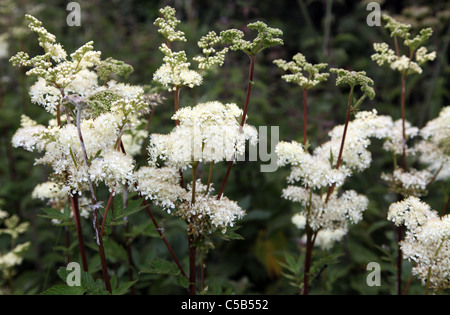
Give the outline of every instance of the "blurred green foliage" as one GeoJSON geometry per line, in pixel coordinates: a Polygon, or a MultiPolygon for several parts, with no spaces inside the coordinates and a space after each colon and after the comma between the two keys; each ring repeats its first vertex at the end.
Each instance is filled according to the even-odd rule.
{"type": "MultiPolygon", "coordinates": [[[[368,27],[366,22],[368,1],[321,0],[274,1],[238,0],[212,1],[199,0],[149,1],[142,0],[124,1],[81,0],[81,27],[69,27],[66,23],[66,1],[0,0],[0,35],[7,34],[9,57],[21,49],[33,55],[40,51],[35,36],[26,31],[24,13],[34,14],[55,35],[69,52],[93,39],[95,50],[101,50],[103,59],[109,57],[126,62],[135,68],[127,82],[144,85],[152,85],[152,75],[161,63],[163,56],[158,47],[162,39],[153,23],[161,6],[170,5],[175,8],[188,41],[184,48],[191,57],[199,52],[196,42],[210,30],[220,31],[234,27],[249,32],[244,26],[258,19],[283,31],[284,45],[268,49],[258,55],[252,97],[249,109],[249,123],[258,126],[280,126],[280,140],[301,140],[302,116],[300,88],[280,80],[281,72],[271,61],[279,58],[290,60],[295,53],[302,52],[311,63],[326,62],[330,66],[365,72],[375,81],[376,98],[363,106],[362,110],[376,108],[378,113],[390,115],[397,120],[400,116],[400,76],[376,65],[370,58],[373,43],[391,40],[383,27],[368,27]]],[[[293,275],[299,263],[303,246],[300,233],[290,221],[298,206],[280,197],[289,170],[281,169],[274,173],[259,172],[261,162],[241,162],[232,170],[225,193],[230,199],[237,200],[247,213],[238,232],[245,239],[229,241],[214,237],[214,249],[204,255],[207,293],[280,294],[296,294],[299,290],[287,275],[293,275]]],[[[13,68],[8,62],[8,57],[1,57],[0,63],[0,199],[4,199],[3,209],[30,223],[29,231],[20,238],[33,242],[14,278],[13,294],[37,294],[61,282],[56,271],[68,261],[80,261],[74,227],[55,226],[42,216],[44,205],[30,196],[36,184],[47,179],[48,169],[33,166],[35,154],[12,148],[10,139],[19,126],[21,113],[42,123],[49,118],[44,110],[30,103],[28,91],[34,80],[25,76],[23,69],[13,68]]],[[[392,158],[381,149],[381,142],[372,144],[373,164],[370,169],[352,179],[348,186],[369,197],[370,204],[361,223],[352,227],[345,240],[330,250],[332,260],[319,250],[315,251],[315,274],[311,294],[395,294],[395,271],[396,241],[392,224],[386,220],[387,207],[395,198],[380,179],[381,172],[392,170],[392,158]],[[371,261],[381,263],[382,277],[380,288],[366,285],[367,265],[371,261]]],[[[423,75],[409,77],[407,84],[407,120],[420,128],[430,119],[437,116],[442,106],[450,104],[449,73],[450,7],[447,1],[406,1],[384,2],[382,9],[399,19],[406,20],[415,27],[431,26],[435,30],[428,50],[437,50],[437,60],[424,68],[423,75]]],[[[125,233],[124,226],[115,226],[105,245],[110,269],[120,284],[140,278],[129,293],[146,294],[185,294],[185,290],[169,265],[161,262],[172,260],[146,212],[142,211],[130,217],[129,230],[125,233]],[[129,276],[126,242],[130,242],[134,274],[129,276]],[[157,268],[160,272],[147,272],[157,268]]],[[[248,57],[237,52],[229,52],[223,67],[208,73],[202,86],[191,90],[182,89],[179,106],[192,106],[199,102],[214,100],[243,104],[248,72],[248,57]]],[[[335,86],[333,78],[309,94],[309,134],[312,147],[326,141],[329,129],[344,122],[346,101],[345,91],[335,86]]],[[[154,208],[158,221],[182,264],[187,267],[187,246],[184,223],[154,208]]],[[[172,94],[162,92],[166,102],[156,107],[149,132],[166,133],[172,129],[172,94]]],[[[91,274],[100,279],[100,265],[89,220],[83,220],[91,274]]],[[[432,185],[428,196],[423,199],[440,212],[450,192],[448,183],[432,185]]],[[[225,163],[214,172],[213,180],[218,186],[227,170],[225,163]]],[[[424,292],[417,280],[413,278],[408,293],[412,294],[424,292]]],[[[404,261],[404,284],[409,280],[411,263],[404,261]]],[[[147,163],[143,154],[138,160],[141,166],[147,163]]],[[[0,236],[0,249],[6,243],[0,236]]],[[[106,189],[101,199],[108,200],[106,189]]]]}

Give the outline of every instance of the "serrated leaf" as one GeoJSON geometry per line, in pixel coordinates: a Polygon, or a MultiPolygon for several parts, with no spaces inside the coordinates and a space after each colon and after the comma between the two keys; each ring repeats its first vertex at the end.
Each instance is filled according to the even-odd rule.
{"type": "Polygon", "coordinates": [[[72,287],[65,285],[56,285],[39,294],[42,295],[82,295],[85,293],[85,289],[83,287],[79,286],[72,286],[72,287]]]}
{"type": "Polygon", "coordinates": [[[142,205],[142,200],[140,199],[133,200],[132,197],[134,195],[130,195],[128,201],[126,208],[123,207],[123,199],[122,195],[116,195],[114,201],[114,211],[112,216],[114,220],[116,222],[141,210],[145,208],[146,207],[142,205]]]}
{"type": "Polygon", "coordinates": [[[123,295],[127,293],[128,291],[138,280],[133,280],[135,281],[130,281],[122,284],[118,287],[117,288],[112,290],[112,294],[115,295],[123,295]]]}
{"type": "Polygon", "coordinates": [[[159,258],[155,258],[157,259],[151,261],[149,264],[150,264],[150,268],[141,270],[140,274],[141,273],[162,274],[163,274],[176,276],[180,274],[180,271],[175,263],[171,262],[159,258]]]}
{"type": "Polygon", "coordinates": [[[127,254],[126,250],[122,246],[115,242],[111,239],[106,239],[108,240],[104,240],[105,256],[106,254],[107,259],[113,263],[121,261],[126,261],[127,259],[127,254]]]}
{"type": "Polygon", "coordinates": [[[68,211],[66,210],[67,206],[62,213],[59,209],[47,208],[41,209],[47,214],[45,215],[38,215],[41,217],[62,221],[70,220],[71,218],[70,211],[68,211]]]}
{"type": "Polygon", "coordinates": [[[244,237],[237,233],[235,231],[241,227],[239,226],[235,226],[231,228],[228,228],[226,232],[224,233],[220,232],[222,231],[217,231],[216,234],[223,239],[228,241],[231,240],[244,240],[244,237]]]}
{"type": "Polygon", "coordinates": [[[188,278],[187,278],[180,273],[177,277],[177,283],[182,287],[186,289],[188,288],[190,283],[188,278]]]}

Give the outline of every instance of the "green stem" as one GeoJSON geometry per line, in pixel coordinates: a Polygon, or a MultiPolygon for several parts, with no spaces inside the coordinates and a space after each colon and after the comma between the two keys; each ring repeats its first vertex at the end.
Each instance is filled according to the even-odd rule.
{"type": "MultiPolygon", "coordinates": [[[[430,282],[431,276],[431,272],[432,268],[430,267],[429,266],[428,271],[426,285],[425,291],[425,295],[428,295],[429,293],[430,282]]],[[[446,240],[445,237],[441,242],[441,243],[435,253],[435,259],[438,255],[440,250],[441,250],[442,246],[446,240]]]]}

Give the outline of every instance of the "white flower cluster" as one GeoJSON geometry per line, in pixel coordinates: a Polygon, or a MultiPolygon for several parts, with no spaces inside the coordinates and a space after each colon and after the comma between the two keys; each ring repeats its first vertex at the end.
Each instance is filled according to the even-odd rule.
{"type": "Polygon", "coordinates": [[[206,194],[206,185],[203,185],[200,180],[196,181],[195,203],[192,202],[192,184],[188,185],[187,189],[181,188],[178,169],[167,167],[158,168],[152,167],[142,167],[136,172],[135,176],[137,185],[135,189],[141,193],[145,198],[150,200],[156,205],[161,207],[169,213],[181,218],[188,224],[188,230],[190,234],[200,235],[204,235],[212,233],[216,230],[220,230],[225,234],[227,227],[233,227],[236,220],[240,219],[245,215],[245,211],[240,208],[237,203],[223,196],[218,200],[215,196],[211,195],[212,187],[206,194]]]}
{"type": "Polygon", "coordinates": [[[253,126],[246,125],[241,129],[238,119],[242,114],[242,111],[238,108],[236,104],[223,104],[217,101],[213,101],[199,104],[193,107],[184,107],[172,116],[172,120],[179,120],[179,124],[169,135],[155,134],[151,135],[149,150],[150,162],[154,164],[160,158],[167,161],[168,165],[178,168],[184,168],[196,161],[211,162],[217,163],[221,161],[232,161],[245,152],[245,144],[248,139],[254,144],[257,140],[257,131],[253,126]]]}
{"type": "MultiPolygon", "coordinates": [[[[31,242],[24,242],[26,243],[19,244],[11,248],[11,250],[5,250],[2,248],[0,248],[0,279],[2,276],[6,279],[11,278],[15,273],[14,267],[22,264],[24,252],[29,249],[31,242]]],[[[0,209],[0,226],[4,226],[4,228],[0,228],[0,235],[4,234],[10,236],[12,240],[11,244],[15,244],[16,241],[20,234],[22,234],[28,230],[29,224],[28,222],[20,222],[20,218],[16,215],[9,216],[9,213],[0,209]]]]}
{"type": "Polygon", "coordinates": [[[331,130],[329,134],[331,139],[314,150],[312,154],[302,148],[302,145],[294,141],[292,143],[284,142],[278,143],[276,150],[279,166],[292,165],[292,172],[288,179],[289,183],[300,182],[309,187],[316,189],[325,188],[334,184],[340,187],[344,182],[345,178],[350,177],[353,171],[362,171],[369,167],[371,160],[371,155],[367,148],[370,144],[370,137],[382,138],[384,132],[380,132],[380,130],[388,130],[389,122],[384,116],[378,116],[376,110],[369,112],[359,112],[356,116],[354,120],[349,123],[342,158],[343,165],[338,169],[334,168],[342,141],[343,129],[342,125],[337,126],[331,130]]]}
{"type": "MultiPolygon", "coordinates": [[[[347,230],[349,223],[355,224],[361,221],[363,212],[367,209],[368,204],[368,200],[366,196],[358,194],[352,190],[346,191],[341,195],[333,194],[326,203],[326,196],[313,193],[311,189],[306,189],[302,187],[294,186],[289,186],[283,190],[282,197],[293,202],[299,202],[304,208],[308,207],[311,211],[307,214],[303,211],[299,214],[303,216],[308,215],[308,224],[313,230],[318,231],[323,229],[330,230],[342,229],[347,230]]],[[[300,229],[302,225],[302,219],[296,215],[295,219],[295,223],[300,229]]]]}
{"type": "MultiPolygon", "coordinates": [[[[61,182],[61,193],[82,195],[83,191],[89,189],[88,184],[90,180],[95,184],[105,183],[112,192],[126,184],[133,184],[134,160],[120,151],[120,139],[123,133],[135,127],[139,122],[139,117],[149,108],[144,98],[143,88],[109,80],[100,85],[98,72],[115,71],[119,73],[132,71],[131,66],[109,60],[100,63],[100,52],[93,51],[93,43],[89,42],[70,54],[71,60],[66,60],[66,55],[55,42],[55,38],[42,27],[42,23],[28,15],[31,29],[38,33],[42,45],[46,51],[46,55],[30,58],[23,52],[10,59],[13,63],[32,67],[27,73],[37,75],[38,80],[30,89],[31,100],[35,103],[41,105],[48,111],[56,116],[47,126],[40,125],[25,116],[22,117],[21,127],[12,138],[13,147],[22,147],[27,150],[42,152],[43,156],[36,160],[36,164],[43,164],[51,166],[55,175],[61,182]],[[50,55],[54,57],[55,65],[44,60],[50,55]]],[[[36,196],[40,195],[37,189],[36,196]]]]}
{"type": "Polygon", "coordinates": [[[200,70],[204,70],[209,69],[216,65],[222,66],[224,62],[226,53],[228,52],[228,48],[224,48],[220,51],[216,51],[215,46],[221,42],[221,37],[217,35],[215,31],[210,31],[209,33],[201,38],[198,43],[199,48],[201,48],[204,56],[198,56],[193,58],[193,60],[199,63],[198,67],[200,70]]]}
{"type": "Polygon", "coordinates": [[[285,71],[289,71],[292,73],[281,76],[287,82],[292,82],[298,85],[304,89],[308,89],[315,86],[321,82],[326,81],[329,76],[329,73],[320,73],[320,70],[327,67],[327,63],[322,63],[314,65],[306,61],[306,59],[304,55],[298,52],[289,63],[281,59],[274,60],[274,63],[279,67],[285,71]]]}
{"type": "Polygon", "coordinates": [[[196,188],[195,203],[192,202],[192,184],[188,186],[187,193],[185,202],[179,204],[176,215],[182,218],[188,225],[188,230],[191,235],[201,235],[210,234],[219,229],[223,233],[225,233],[228,227],[234,227],[235,221],[244,218],[245,212],[236,202],[229,199],[225,196],[222,196],[219,200],[214,196],[209,194],[205,194],[206,190],[206,186],[202,184],[199,179],[196,183],[196,188]]]}
{"type": "Polygon", "coordinates": [[[411,39],[410,29],[412,25],[404,24],[398,22],[390,16],[384,15],[383,19],[387,21],[386,28],[390,30],[392,37],[399,37],[404,39],[404,45],[409,47],[410,56],[400,55],[400,51],[394,52],[387,43],[374,43],[373,47],[376,53],[370,57],[380,66],[388,64],[392,70],[396,70],[403,74],[409,74],[416,73],[421,74],[423,70],[420,66],[429,61],[433,61],[436,57],[436,52],[429,52],[425,46],[420,47],[432,34],[432,28],[422,29],[419,35],[411,39]]]}
{"type": "Polygon", "coordinates": [[[122,137],[122,142],[124,146],[125,150],[126,153],[131,156],[135,156],[141,153],[144,143],[148,137],[148,131],[144,130],[129,130],[128,132],[123,134],[122,137]]]}
{"type": "Polygon", "coordinates": [[[147,199],[151,200],[154,204],[163,208],[170,214],[175,208],[177,202],[184,199],[186,195],[186,191],[180,185],[180,179],[178,170],[173,168],[167,167],[158,168],[154,167],[142,167],[135,173],[136,185],[137,183],[136,190],[147,199]]]}
{"type": "Polygon", "coordinates": [[[384,180],[388,182],[393,186],[393,190],[401,193],[405,196],[414,196],[419,197],[425,193],[430,182],[433,178],[433,174],[425,169],[420,171],[411,167],[408,171],[404,171],[401,167],[394,170],[393,174],[389,174],[383,173],[381,177],[384,180]]]}
{"type": "Polygon", "coordinates": [[[39,135],[45,130],[45,126],[39,125],[34,121],[27,116],[22,114],[21,119],[21,126],[12,137],[12,143],[13,147],[22,147],[28,151],[33,151],[35,150],[42,151],[44,147],[43,143],[39,141],[39,135]]]}
{"type": "MultiPolygon", "coordinates": [[[[383,137],[385,141],[383,144],[383,149],[387,151],[391,152],[396,155],[402,155],[402,145],[403,141],[402,130],[402,120],[400,119],[393,122],[389,116],[384,116],[388,118],[386,118],[387,128],[383,130],[384,134],[383,137]]],[[[405,121],[405,132],[407,140],[415,138],[419,133],[419,128],[412,126],[410,122],[405,121]]],[[[414,148],[410,147],[406,143],[406,155],[414,155],[415,153],[414,148]]]]}
{"type": "Polygon", "coordinates": [[[419,161],[427,165],[427,167],[432,173],[437,174],[436,180],[445,180],[450,178],[450,106],[446,106],[441,111],[438,117],[430,121],[420,130],[420,134],[423,140],[418,143],[415,147],[416,151],[420,154],[419,161]]]}
{"type": "Polygon", "coordinates": [[[209,32],[198,41],[198,46],[201,48],[204,55],[193,58],[193,60],[199,63],[197,71],[190,69],[191,64],[187,59],[186,52],[182,50],[180,51],[173,51],[171,47],[170,43],[174,41],[186,41],[185,34],[181,31],[176,30],[177,25],[181,22],[175,18],[175,9],[168,6],[159,11],[163,16],[156,19],[154,24],[159,27],[159,31],[166,39],[167,43],[163,43],[160,48],[164,55],[163,63],[156,71],[153,76],[153,80],[168,88],[169,91],[174,91],[179,88],[184,87],[192,88],[201,85],[203,81],[203,77],[200,73],[204,70],[208,69],[216,65],[223,65],[228,48],[224,48],[220,51],[216,51],[214,47],[222,41],[221,37],[217,35],[214,31],[209,32]]]}
{"type": "MultiPolygon", "coordinates": [[[[342,240],[347,233],[347,228],[337,228],[335,229],[322,229],[318,231],[316,237],[315,241],[314,246],[321,248],[323,250],[330,250],[334,244],[342,240]]],[[[292,222],[297,228],[301,230],[305,228],[306,224],[306,218],[303,214],[297,213],[292,218],[292,222]]],[[[306,240],[306,235],[304,235],[302,240],[305,242],[306,240]]]]}
{"type": "Polygon", "coordinates": [[[12,250],[4,254],[0,254],[0,270],[5,278],[8,278],[14,275],[14,271],[13,268],[23,263],[23,253],[30,248],[32,242],[27,242],[15,246],[12,250]]]}
{"type": "Polygon", "coordinates": [[[392,221],[397,225],[405,225],[407,229],[405,238],[401,243],[403,258],[416,262],[411,272],[418,277],[424,286],[438,290],[445,289],[450,287],[450,215],[439,217],[436,211],[431,210],[430,206],[415,197],[410,197],[402,201],[392,204],[389,209],[388,215],[388,219],[392,221]]]}
{"type": "Polygon", "coordinates": [[[323,232],[321,240],[317,245],[327,250],[336,241],[342,238],[346,233],[349,223],[358,223],[362,218],[362,213],[367,209],[368,201],[366,196],[357,194],[354,190],[348,191],[344,190],[338,195],[335,190],[331,195],[327,191],[331,186],[342,187],[346,178],[350,176],[355,172],[359,172],[368,168],[371,162],[371,155],[367,148],[371,143],[370,138],[383,138],[389,129],[389,121],[383,116],[378,116],[377,111],[359,111],[353,121],[349,122],[340,167],[336,167],[337,159],[341,145],[344,126],[337,126],[329,132],[330,140],[318,147],[311,153],[304,149],[302,145],[294,141],[290,142],[280,142],[276,147],[278,166],[291,165],[291,173],[287,179],[290,184],[300,183],[303,187],[289,185],[283,192],[282,197],[291,201],[301,203],[303,211],[293,216],[293,222],[297,227],[302,228],[307,224],[316,232],[323,232]]]}
{"type": "Polygon", "coordinates": [[[67,194],[62,191],[60,187],[54,182],[44,182],[39,184],[38,184],[34,189],[32,193],[32,198],[37,199],[46,200],[50,200],[48,201],[52,202],[58,201],[62,199],[67,199],[67,194]]]}
{"type": "Polygon", "coordinates": [[[191,64],[187,61],[186,53],[184,51],[174,52],[165,44],[161,44],[160,50],[166,55],[163,59],[163,63],[160,68],[158,68],[154,74],[153,79],[169,89],[169,91],[174,90],[178,87],[186,86],[192,88],[201,85],[204,78],[196,71],[189,69],[191,64]]]}
{"type": "Polygon", "coordinates": [[[158,10],[162,16],[156,19],[154,23],[155,26],[159,27],[158,32],[162,34],[166,38],[168,42],[179,41],[186,41],[184,32],[176,30],[177,25],[181,22],[175,16],[176,12],[174,8],[167,6],[158,10]]]}
{"type": "MultiPolygon", "coordinates": [[[[445,180],[450,177],[450,105],[442,109],[440,115],[436,118],[429,121],[422,129],[412,126],[408,121],[404,122],[406,127],[405,132],[407,139],[421,138],[411,147],[406,142],[406,155],[412,157],[416,157],[417,161],[426,166],[423,170],[418,170],[413,168],[406,171],[400,168],[396,168],[392,174],[382,174],[382,179],[388,182],[392,189],[396,192],[406,196],[414,196],[419,197],[426,194],[428,185],[437,180],[445,180]]],[[[383,148],[395,155],[402,155],[402,120],[393,121],[390,117],[384,115],[387,127],[383,130],[379,130],[379,136],[384,139],[383,148]]]]}

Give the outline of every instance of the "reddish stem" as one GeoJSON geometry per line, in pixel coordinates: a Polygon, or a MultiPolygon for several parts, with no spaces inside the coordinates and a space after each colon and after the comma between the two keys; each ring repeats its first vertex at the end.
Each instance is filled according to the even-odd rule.
{"type": "Polygon", "coordinates": [[[449,207],[450,201],[450,195],[447,200],[446,205],[445,204],[443,212],[441,216],[445,216],[447,211],[449,207]]]}
{"type": "Polygon", "coordinates": [[[103,217],[101,228],[101,233],[100,231],[102,238],[104,235],[104,228],[106,221],[107,215],[109,211],[109,209],[113,199],[113,196],[114,192],[111,192],[107,205],[105,209],[105,211],[103,217]]]}
{"type": "Polygon", "coordinates": [[[188,294],[191,295],[196,295],[196,268],[195,264],[196,260],[196,242],[193,238],[193,236],[189,236],[188,241],[189,239],[188,245],[189,243],[189,281],[190,283],[188,289],[188,294]]]}
{"type": "Polygon", "coordinates": [[[151,218],[152,221],[157,231],[164,242],[174,260],[180,271],[182,275],[186,278],[188,278],[176,255],[173,250],[162,231],[157,222],[149,206],[143,198],[143,204],[146,208],[147,212],[151,218]]]}
{"type": "Polygon", "coordinates": [[[82,260],[83,270],[88,273],[88,266],[86,256],[84,243],[82,230],[78,201],[78,197],[79,196],[75,195],[74,196],[70,198],[71,202],[72,210],[75,222],[76,231],[77,231],[78,240],[80,251],[81,258],[82,260]]]}
{"type": "MultiPolygon", "coordinates": [[[[339,152],[338,158],[336,164],[336,170],[339,169],[341,163],[345,141],[346,136],[352,110],[351,101],[352,103],[353,93],[354,87],[352,86],[350,91],[347,108],[347,112],[345,124],[339,152]]],[[[325,203],[327,203],[331,195],[335,188],[336,184],[334,183],[333,185],[328,188],[327,194],[325,203]]]]}
{"type": "Polygon", "coordinates": [[[307,141],[307,91],[309,91],[305,88],[303,91],[303,109],[304,115],[303,134],[303,142],[304,146],[306,145],[307,141]]]}
{"type": "MultiPolygon", "coordinates": [[[[254,71],[255,61],[255,56],[250,56],[251,61],[250,62],[250,67],[248,83],[246,96],[244,105],[243,114],[241,120],[241,125],[240,123],[241,129],[244,126],[247,114],[250,99],[252,87],[254,83],[253,82],[254,71]]],[[[225,177],[222,183],[221,188],[218,195],[217,196],[217,200],[219,200],[223,194],[231,169],[233,165],[233,161],[229,161],[229,162],[225,177]]]]}
{"type": "Polygon", "coordinates": [[[402,167],[406,172],[406,126],[405,107],[405,103],[406,83],[406,74],[402,75],[401,84],[401,107],[402,127],[402,167]]]}
{"type": "Polygon", "coordinates": [[[101,264],[103,277],[105,285],[106,288],[109,293],[112,293],[112,287],[111,289],[110,279],[108,274],[108,270],[106,262],[106,258],[104,248],[103,240],[101,235],[98,235],[99,233],[99,225],[98,216],[99,212],[97,208],[93,212],[93,222],[95,233],[97,234],[97,245],[98,245],[101,264]]]}

